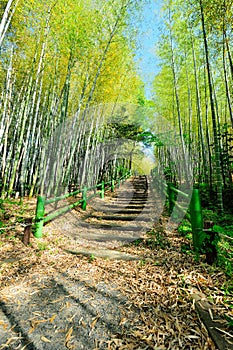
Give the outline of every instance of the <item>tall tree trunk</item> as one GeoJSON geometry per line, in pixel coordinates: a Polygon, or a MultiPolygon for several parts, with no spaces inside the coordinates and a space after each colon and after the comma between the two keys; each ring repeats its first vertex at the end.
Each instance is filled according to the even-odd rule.
{"type": "Polygon", "coordinates": [[[17,6],[19,0],[15,0],[15,4],[13,4],[14,0],[9,0],[5,9],[0,25],[0,51],[5,36],[11,21],[17,6]]]}
{"type": "Polygon", "coordinates": [[[225,47],[227,39],[226,38],[226,33],[224,28],[223,30],[223,61],[224,77],[226,90],[226,94],[228,103],[229,112],[230,116],[231,125],[233,128],[233,118],[232,103],[229,86],[229,84],[227,72],[226,61],[226,56],[225,58],[226,52],[225,47]]]}
{"type": "Polygon", "coordinates": [[[233,79],[233,61],[229,45],[228,39],[226,39],[226,47],[229,61],[230,65],[231,75],[232,81],[233,79]]]}
{"type": "Polygon", "coordinates": [[[204,177],[204,181],[208,183],[208,175],[207,162],[205,150],[204,139],[203,125],[202,118],[201,102],[199,86],[199,82],[197,70],[197,64],[196,55],[192,33],[191,33],[192,53],[193,57],[194,73],[195,79],[196,97],[197,113],[198,127],[198,131],[201,143],[201,152],[203,165],[204,177]]]}
{"type": "Polygon", "coordinates": [[[201,13],[201,17],[203,36],[205,52],[206,60],[207,73],[208,77],[208,82],[210,102],[212,119],[214,137],[215,157],[216,184],[217,190],[217,207],[219,212],[222,213],[223,211],[223,206],[222,183],[221,169],[220,156],[220,149],[218,139],[218,133],[216,113],[214,103],[214,95],[211,77],[211,69],[209,59],[209,52],[206,32],[205,23],[204,10],[203,5],[203,1],[199,0],[200,7],[201,13]]]}
{"type": "Polygon", "coordinates": [[[20,121],[19,126],[19,137],[18,139],[14,157],[13,161],[14,163],[11,173],[11,177],[8,190],[10,195],[12,192],[13,188],[16,181],[16,178],[19,167],[20,162],[22,161],[22,157],[21,157],[23,153],[24,143],[23,141],[26,125],[30,103],[31,94],[32,88],[32,77],[29,77],[29,84],[27,88],[26,87],[25,95],[23,98],[18,115],[20,121]]]}
{"type": "Polygon", "coordinates": [[[180,102],[179,97],[177,79],[176,71],[175,66],[175,61],[173,43],[173,39],[171,25],[171,17],[170,8],[169,10],[170,30],[169,32],[170,36],[171,60],[173,76],[174,89],[176,105],[176,110],[178,117],[179,132],[181,143],[182,153],[183,163],[182,165],[184,169],[184,173],[186,182],[189,183],[190,181],[190,175],[188,169],[187,152],[185,146],[184,138],[183,133],[183,128],[181,116],[180,102]]]}
{"type": "MultiPolygon", "coordinates": [[[[3,191],[0,196],[4,197],[5,196],[4,189],[4,185],[6,182],[6,178],[5,180],[6,174],[7,153],[8,143],[8,135],[10,126],[12,119],[11,112],[12,88],[13,83],[12,79],[12,73],[13,67],[12,69],[13,51],[13,46],[12,48],[10,62],[9,67],[7,72],[6,87],[5,99],[4,106],[3,114],[2,118],[3,122],[3,132],[4,142],[2,143],[3,149],[1,159],[2,159],[1,170],[1,186],[3,191]]],[[[1,150],[2,146],[1,148],[0,146],[0,152],[1,150]]]]}

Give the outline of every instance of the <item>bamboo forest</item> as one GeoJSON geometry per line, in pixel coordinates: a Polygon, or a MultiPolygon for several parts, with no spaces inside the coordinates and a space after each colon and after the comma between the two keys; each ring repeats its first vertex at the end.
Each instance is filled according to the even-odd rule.
{"type": "Polygon", "coordinates": [[[233,0],[39,0],[1,0],[0,5],[0,350],[67,350],[140,350],[226,350],[233,349],[233,53],[233,0]]]}

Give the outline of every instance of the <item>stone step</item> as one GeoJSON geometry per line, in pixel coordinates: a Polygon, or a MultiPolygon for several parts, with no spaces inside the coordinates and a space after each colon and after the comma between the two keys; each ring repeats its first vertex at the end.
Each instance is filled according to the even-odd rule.
{"type": "MultiPolygon", "coordinates": [[[[136,220],[137,216],[121,216],[117,215],[101,216],[95,216],[93,215],[89,217],[107,221],[132,221],[136,220]]],[[[140,217],[140,221],[150,221],[150,218],[146,217],[140,217]]]]}
{"type": "Polygon", "coordinates": [[[139,260],[141,259],[137,256],[121,252],[117,250],[107,249],[97,249],[93,247],[87,248],[83,248],[82,246],[82,248],[75,250],[64,250],[67,252],[76,255],[82,255],[90,257],[98,257],[111,260],[121,260],[130,261],[135,260],[139,260]]]}
{"type": "Polygon", "coordinates": [[[128,204],[126,203],[135,204],[145,204],[149,202],[148,200],[140,199],[132,199],[130,198],[126,199],[122,199],[120,198],[116,200],[115,199],[114,203],[119,204],[126,204],[124,203],[128,204]]]}
{"type": "Polygon", "coordinates": [[[137,208],[131,209],[126,208],[122,209],[122,207],[118,207],[120,208],[115,208],[115,210],[111,209],[105,209],[104,212],[105,213],[115,214],[114,213],[125,215],[123,214],[131,214],[138,215],[142,213],[142,211],[144,215],[145,214],[150,213],[150,210],[146,209],[144,209],[144,207],[137,208]]]}
{"type": "Polygon", "coordinates": [[[118,231],[116,230],[123,231],[130,231],[135,232],[140,231],[145,229],[145,226],[138,226],[140,225],[135,226],[129,225],[125,226],[121,226],[116,224],[105,224],[93,223],[83,222],[79,222],[79,226],[83,227],[100,229],[108,231],[118,231]]]}

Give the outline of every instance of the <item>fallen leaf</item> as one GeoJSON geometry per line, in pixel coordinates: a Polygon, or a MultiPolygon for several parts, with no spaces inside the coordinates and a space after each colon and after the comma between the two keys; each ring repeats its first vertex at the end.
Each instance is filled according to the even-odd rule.
{"type": "Polygon", "coordinates": [[[65,345],[67,346],[69,341],[71,340],[73,331],[73,327],[71,327],[68,331],[65,337],[65,345]]]}
{"type": "Polygon", "coordinates": [[[6,330],[8,327],[8,325],[2,321],[0,319],[0,326],[4,326],[2,327],[6,330]]]}
{"type": "Polygon", "coordinates": [[[95,326],[100,317],[101,316],[96,316],[92,323],[91,322],[90,326],[92,330],[95,326]]]}
{"type": "Polygon", "coordinates": [[[31,334],[39,324],[47,322],[49,320],[31,320],[31,328],[28,333],[31,334]]]}
{"type": "Polygon", "coordinates": [[[51,323],[54,321],[57,316],[56,314],[52,316],[49,320],[51,323]]]}
{"type": "Polygon", "coordinates": [[[42,341],[47,343],[51,343],[51,341],[47,338],[43,336],[41,338],[42,341]]]}
{"type": "Polygon", "coordinates": [[[123,325],[128,321],[127,318],[122,318],[119,324],[120,326],[123,325]]]}

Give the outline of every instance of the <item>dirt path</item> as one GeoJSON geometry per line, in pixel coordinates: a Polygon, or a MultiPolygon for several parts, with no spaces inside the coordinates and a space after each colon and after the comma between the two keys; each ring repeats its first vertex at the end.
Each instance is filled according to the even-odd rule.
{"type": "MultiPolygon", "coordinates": [[[[117,285],[101,282],[97,283],[92,279],[90,273],[88,281],[86,274],[76,277],[76,271],[73,269],[69,271],[53,271],[51,277],[41,273],[32,274],[30,278],[4,289],[1,294],[0,311],[0,349],[31,349],[35,350],[54,349],[100,349],[115,348],[119,342],[119,335],[126,337],[132,320],[140,319],[135,307],[134,312],[127,298],[117,290],[117,285]]],[[[156,207],[147,178],[143,176],[130,179],[118,190],[104,201],[95,197],[88,206],[88,210],[84,212],[78,208],[55,220],[44,227],[44,235],[51,235],[55,236],[66,235],[68,239],[63,244],[63,251],[80,256],[107,258],[109,260],[137,261],[141,258],[136,255],[117,250],[124,245],[144,236],[147,230],[152,227],[155,217],[154,209],[156,207]]],[[[53,210],[50,206],[47,210],[53,210]]]]}
{"type": "Polygon", "coordinates": [[[1,332],[0,349],[34,349],[32,350],[57,349],[61,350],[70,349],[106,349],[107,345],[113,334],[127,333],[127,329],[130,325],[129,313],[134,317],[133,312],[125,312],[127,301],[121,294],[103,283],[95,285],[90,282],[84,281],[74,275],[56,273],[53,277],[47,277],[44,275],[36,275],[31,279],[30,283],[24,283],[8,289],[8,293],[3,298],[1,302],[1,323],[0,330],[2,327],[6,330],[1,332]],[[127,313],[127,322],[124,322],[124,318],[127,313]]]}
{"type": "Polygon", "coordinates": [[[21,350],[67,350],[105,350],[137,350],[141,349],[150,350],[217,350],[216,346],[209,336],[195,309],[195,304],[197,299],[208,305],[207,314],[212,315],[212,327],[220,338],[223,334],[227,340],[221,350],[232,349],[232,332],[222,323],[222,330],[218,331],[217,319],[223,320],[226,315],[232,318],[232,293],[225,294],[223,289],[232,283],[218,268],[206,265],[203,260],[195,262],[193,255],[183,251],[181,247],[190,243],[175,230],[166,230],[163,222],[164,218],[158,222],[162,209],[160,198],[152,196],[150,185],[148,191],[142,178],[134,182],[132,178],[114,195],[107,196],[104,201],[96,198],[86,212],[79,210],[70,213],[46,226],[43,239],[37,240],[32,238],[30,246],[26,247],[21,243],[17,234],[4,239],[5,245],[0,245],[1,260],[0,267],[0,280],[2,287],[0,294],[0,349],[21,350]],[[146,230],[153,225],[154,229],[146,236],[146,230]]]}

